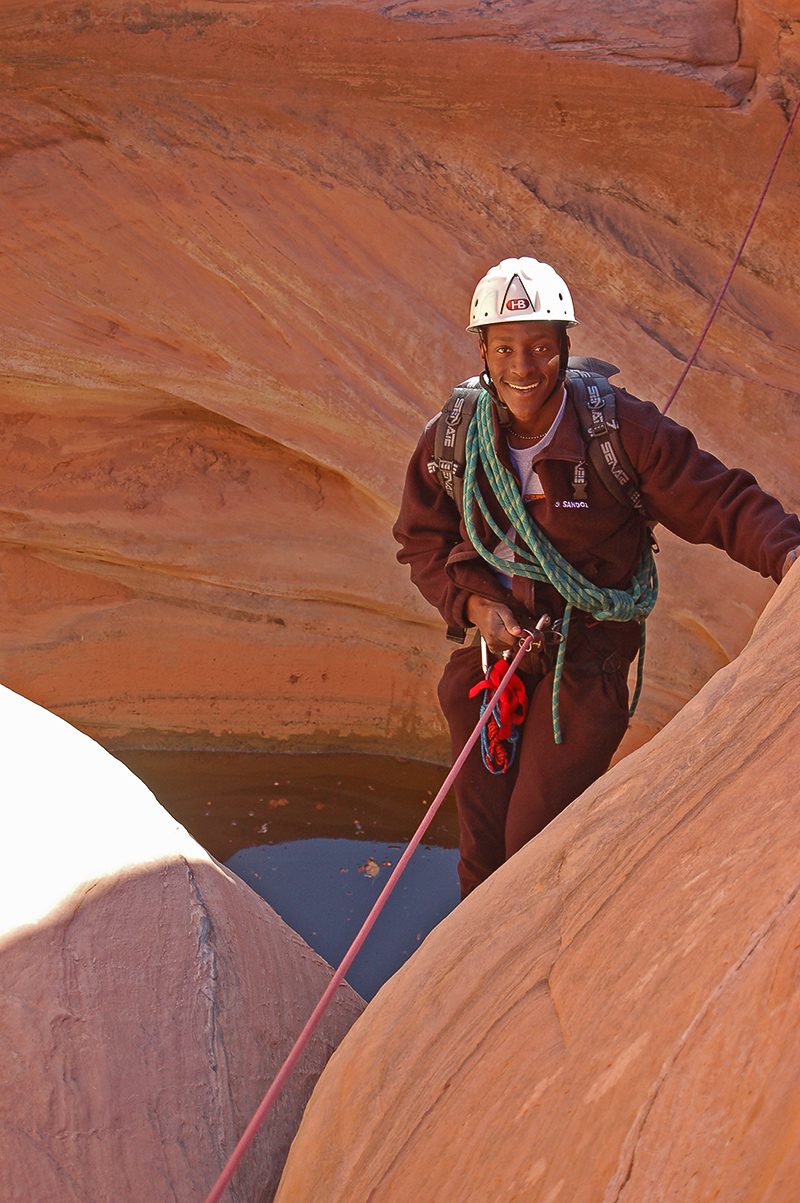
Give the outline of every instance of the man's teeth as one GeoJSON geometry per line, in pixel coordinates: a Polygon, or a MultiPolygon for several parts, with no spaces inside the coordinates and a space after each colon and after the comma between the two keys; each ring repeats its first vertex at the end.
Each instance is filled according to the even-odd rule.
{"type": "Polygon", "coordinates": [[[528,391],[538,386],[539,382],[535,382],[531,384],[525,385],[516,385],[509,382],[506,382],[509,387],[516,391],[528,391]]]}

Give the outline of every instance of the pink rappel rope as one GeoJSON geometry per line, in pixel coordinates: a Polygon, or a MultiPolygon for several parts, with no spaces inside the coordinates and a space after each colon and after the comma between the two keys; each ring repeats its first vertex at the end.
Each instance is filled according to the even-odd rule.
{"type": "Polygon", "coordinates": [[[800,108],[800,99],[796,103],[787,127],[772,164],[748,225],[724,281],[703,328],[672,392],[662,411],[666,414],[682,385],[698,354],[730,284],[735,270],[742,257],[745,247],[759,214],[791,133],[800,108]]]}
{"type": "Polygon", "coordinates": [[[508,685],[515,670],[523,656],[533,645],[533,638],[529,633],[523,640],[480,719],[428,809],[425,816],[399,860],[386,884],[333,976],[319,1001],[253,1116],[204,1203],[218,1203],[249,1146],[274,1103],[360,949],[450,788],[492,714],[498,700],[508,685]]]}

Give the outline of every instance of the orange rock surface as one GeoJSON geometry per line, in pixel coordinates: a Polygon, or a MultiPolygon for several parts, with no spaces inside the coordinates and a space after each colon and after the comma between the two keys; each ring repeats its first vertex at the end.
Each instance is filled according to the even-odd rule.
{"type": "MultiPolygon", "coordinates": [[[[10,1],[0,23],[0,244],[4,368],[0,386],[0,605],[0,677],[109,744],[346,746],[438,755],[444,746],[433,686],[447,649],[439,619],[412,591],[389,536],[407,458],[422,426],[456,382],[475,369],[475,346],[462,327],[473,280],[502,255],[523,251],[551,259],[571,282],[582,321],[575,349],[614,358],[632,392],[664,401],[725,274],[783,130],[799,64],[796,6],[785,0],[580,4],[294,0],[197,0],[191,5],[10,1]]],[[[711,336],[672,411],[726,460],[744,463],[792,509],[797,505],[799,325],[793,290],[800,273],[796,220],[800,159],[789,149],[711,336]]],[[[664,538],[662,599],[651,629],[648,683],[633,740],[654,730],[742,647],[772,588],[708,549],[679,548],[664,538]]]]}
{"type": "MultiPolygon", "coordinates": [[[[3,987],[0,1030],[3,1064],[0,1104],[0,1158],[4,1167],[3,1199],[9,1203],[99,1203],[106,1200],[170,1200],[191,1203],[204,1199],[330,978],[330,969],[259,897],[209,857],[159,805],[143,784],[99,746],[43,709],[0,686],[0,715],[4,736],[2,779],[5,862],[0,881],[0,971],[3,987]]],[[[287,1150],[314,1082],[330,1053],[364,1005],[356,994],[344,985],[234,1180],[238,1199],[271,1199],[287,1150]]]]}
{"type": "Polygon", "coordinates": [[[795,566],[762,616],[744,653],[711,681],[653,740],[607,774],[443,921],[402,969],[387,983],[340,1046],[313,1093],[286,1165],[276,1203],[385,1199],[474,1203],[516,1199],[539,1203],[705,1203],[713,1198],[738,1203],[795,1203],[800,1170],[797,1022],[799,1009],[800,855],[797,782],[800,771],[800,704],[797,691],[797,631],[800,624],[800,567],[795,566]]]}

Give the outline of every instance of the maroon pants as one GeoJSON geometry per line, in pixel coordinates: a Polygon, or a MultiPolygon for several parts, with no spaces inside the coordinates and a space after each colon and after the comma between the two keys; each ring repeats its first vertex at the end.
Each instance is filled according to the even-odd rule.
{"type": "MultiPolygon", "coordinates": [[[[529,708],[512,768],[505,775],[493,775],[484,767],[479,741],[470,754],[454,786],[458,811],[460,859],[458,869],[462,899],[534,836],[605,771],[628,726],[627,664],[621,666],[618,660],[605,666],[600,662],[566,664],[560,687],[560,712],[563,743],[555,744],[552,721],[552,670],[543,675],[520,674],[529,695],[529,708]]],[[[458,649],[449,660],[439,685],[439,700],[450,728],[454,759],[461,750],[479,718],[481,698],[469,699],[469,689],[483,678],[479,646],[458,649]]]]}

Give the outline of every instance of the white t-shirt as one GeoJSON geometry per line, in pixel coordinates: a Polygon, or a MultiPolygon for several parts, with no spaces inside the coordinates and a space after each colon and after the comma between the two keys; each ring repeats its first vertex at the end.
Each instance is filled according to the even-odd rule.
{"type": "MultiPolygon", "coordinates": [[[[541,482],[533,466],[534,456],[540,454],[551,442],[566,409],[566,396],[554,421],[544,436],[529,447],[520,448],[508,447],[510,456],[520,482],[520,491],[525,504],[544,498],[541,482]]],[[[493,551],[496,556],[510,563],[514,563],[514,550],[508,541],[502,541],[497,544],[493,551]]],[[[511,588],[511,576],[499,569],[494,569],[499,578],[506,587],[511,588]]]]}

